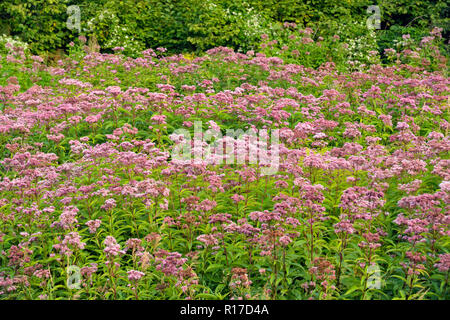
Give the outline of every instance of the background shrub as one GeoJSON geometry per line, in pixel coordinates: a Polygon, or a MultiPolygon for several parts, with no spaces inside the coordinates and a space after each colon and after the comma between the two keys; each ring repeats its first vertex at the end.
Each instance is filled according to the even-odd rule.
{"type": "MultiPolygon", "coordinates": [[[[348,0],[344,1],[326,0],[187,0],[119,0],[112,1],[101,0],[3,0],[0,4],[0,34],[15,36],[28,43],[33,53],[53,52],[58,49],[67,50],[69,43],[79,35],[76,30],[69,30],[66,25],[68,5],[78,5],[81,9],[81,34],[88,36],[95,36],[103,52],[110,52],[115,47],[124,47],[127,55],[135,56],[144,48],[166,47],[172,53],[201,51],[218,46],[227,46],[242,51],[257,48],[262,33],[273,34],[281,29],[275,25],[285,22],[294,22],[302,27],[319,26],[321,37],[332,36],[337,29],[353,38],[354,45],[358,46],[358,40],[363,45],[372,46],[373,39],[364,38],[364,25],[369,15],[366,11],[369,5],[379,5],[381,10],[382,30],[376,30],[377,50],[382,54],[385,48],[394,46],[393,40],[402,34],[408,33],[414,38],[421,37],[435,26],[443,29],[443,37],[448,39],[449,33],[448,3],[443,0],[421,1],[401,0],[397,1],[381,0],[375,2],[367,0],[348,0]]],[[[358,47],[354,53],[359,54],[358,47]]]]}

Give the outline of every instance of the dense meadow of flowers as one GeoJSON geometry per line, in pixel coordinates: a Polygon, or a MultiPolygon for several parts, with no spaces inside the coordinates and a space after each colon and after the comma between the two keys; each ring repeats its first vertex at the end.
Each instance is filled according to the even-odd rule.
{"type": "MultiPolygon", "coordinates": [[[[363,69],[341,73],[331,60],[314,69],[259,52],[238,53],[224,46],[207,51],[202,57],[165,54],[165,48],[144,50],[139,58],[125,57],[117,47],[114,54],[76,51],[53,66],[47,66],[39,56],[28,55],[19,47],[10,46],[0,62],[0,263],[0,299],[448,299],[450,198],[449,81],[444,63],[438,71],[430,70],[420,55],[427,50],[437,62],[446,60],[427,46],[439,35],[435,32],[422,42],[422,50],[387,51],[393,56],[391,65],[369,64],[363,69]],[[279,131],[279,165],[276,173],[263,176],[261,163],[216,163],[206,154],[201,161],[184,161],[173,158],[171,152],[184,138],[173,133],[178,128],[193,132],[197,120],[204,128],[279,131]],[[409,57],[417,60],[415,64],[403,60],[409,57]]],[[[228,139],[256,152],[259,148],[245,136],[228,139]]],[[[303,32],[302,42],[313,50],[308,30],[303,32]]],[[[200,135],[199,149],[208,147],[200,135]]]]}

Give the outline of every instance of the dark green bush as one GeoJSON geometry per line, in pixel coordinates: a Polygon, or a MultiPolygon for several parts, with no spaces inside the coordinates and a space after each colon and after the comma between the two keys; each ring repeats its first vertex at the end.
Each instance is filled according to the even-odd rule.
{"type": "Polygon", "coordinates": [[[449,10],[448,1],[444,0],[398,0],[394,1],[384,0],[378,1],[380,6],[382,15],[382,19],[387,28],[393,25],[410,26],[414,26],[422,28],[440,27],[444,29],[444,32],[448,32],[449,24],[449,10]]]}
{"type": "Polygon", "coordinates": [[[30,44],[30,49],[35,52],[41,52],[52,49],[62,47],[68,39],[69,31],[65,25],[67,19],[66,10],[67,5],[65,1],[39,0],[30,0],[26,1],[16,0],[5,0],[0,3],[0,17],[3,33],[18,35],[26,42],[30,44]]]}
{"type": "Polygon", "coordinates": [[[255,0],[248,1],[257,9],[265,13],[275,20],[282,22],[287,21],[304,24],[326,20],[339,20],[352,17],[355,18],[365,19],[367,15],[366,10],[369,5],[374,5],[373,1],[367,0],[349,0],[345,1],[327,0],[267,0],[263,1],[255,0]]]}
{"type": "Polygon", "coordinates": [[[142,1],[125,0],[121,1],[113,1],[105,2],[103,6],[88,20],[87,25],[88,33],[96,36],[102,49],[111,49],[119,46],[125,48],[125,53],[135,53],[147,47],[165,47],[172,51],[192,50],[193,46],[187,40],[189,31],[187,21],[191,19],[192,11],[191,4],[194,0],[172,0],[164,1],[156,0],[142,1]]]}

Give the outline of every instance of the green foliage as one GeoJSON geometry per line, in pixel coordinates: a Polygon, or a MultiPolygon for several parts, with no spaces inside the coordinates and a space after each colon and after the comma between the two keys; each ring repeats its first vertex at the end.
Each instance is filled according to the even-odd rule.
{"type": "MultiPolygon", "coordinates": [[[[68,30],[66,23],[68,18],[67,7],[71,5],[79,5],[81,12],[81,35],[95,36],[102,50],[108,52],[115,47],[124,47],[127,55],[135,56],[144,49],[162,47],[166,48],[171,52],[189,52],[207,49],[218,46],[226,46],[243,51],[256,48],[261,34],[277,31],[276,23],[293,22],[303,26],[322,25],[327,28],[320,31],[331,33],[335,31],[334,25],[338,22],[346,25],[353,32],[351,25],[359,26],[364,25],[369,15],[366,11],[369,5],[380,5],[382,26],[386,30],[393,26],[407,26],[415,28],[413,33],[420,34],[424,30],[435,26],[443,28],[444,37],[448,35],[448,5],[446,1],[439,0],[429,1],[414,1],[404,0],[396,1],[380,0],[375,3],[368,0],[346,0],[337,2],[333,0],[175,0],[117,0],[113,1],[101,0],[3,0],[0,4],[0,33],[19,37],[30,45],[30,49],[35,53],[53,52],[57,49],[68,49],[67,45],[79,35],[77,30],[68,30]]],[[[398,30],[381,31],[377,32],[381,52],[392,44],[391,39],[397,34],[398,30]]]]}
{"type": "Polygon", "coordinates": [[[416,1],[404,0],[391,1],[387,0],[378,1],[381,11],[383,21],[386,23],[387,27],[394,25],[411,26],[417,26],[423,28],[434,26],[444,28],[446,28],[446,32],[448,32],[449,23],[449,19],[448,15],[449,11],[448,1],[442,0],[420,0],[416,1]]]}
{"type": "Polygon", "coordinates": [[[310,22],[317,22],[325,19],[328,20],[338,20],[351,17],[365,19],[366,16],[365,11],[368,6],[373,4],[373,2],[366,0],[349,0],[341,1],[337,4],[335,0],[270,0],[265,1],[251,0],[249,2],[256,8],[264,12],[277,21],[283,22],[288,21],[302,24],[306,24],[310,22]]]}
{"type": "Polygon", "coordinates": [[[191,50],[193,46],[187,41],[188,31],[188,27],[185,22],[189,19],[191,5],[189,0],[173,1],[174,0],[164,1],[153,0],[149,1],[137,1],[126,0],[117,2],[113,1],[106,2],[87,23],[87,29],[89,34],[94,34],[97,38],[101,47],[105,49],[111,49],[115,47],[125,47],[125,53],[131,53],[135,54],[145,48],[165,47],[172,51],[191,50]]]}
{"type": "Polygon", "coordinates": [[[3,33],[20,36],[22,40],[30,44],[30,49],[36,53],[41,53],[54,50],[58,48],[65,48],[68,43],[77,36],[76,30],[69,30],[66,23],[68,18],[67,11],[67,7],[71,5],[79,5],[85,16],[88,12],[87,8],[93,8],[94,2],[85,0],[5,0],[0,3],[0,28],[3,33]]]}

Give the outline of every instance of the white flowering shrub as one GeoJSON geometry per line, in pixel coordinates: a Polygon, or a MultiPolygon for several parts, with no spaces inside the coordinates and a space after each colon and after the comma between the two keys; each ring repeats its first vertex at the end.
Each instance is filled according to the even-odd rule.
{"type": "Polygon", "coordinates": [[[101,35],[100,39],[104,40],[100,43],[101,49],[113,49],[118,47],[122,47],[125,54],[135,56],[145,49],[145,45],[142,40],[136,39],[134,30],[128,25],[121,23],[116,13],[106,9],[98,14],[97,16],[88,21],[88,31],[97,35],[101,35]]]}
{"type": "Polygon", "coordinates": [[[257,11],[246,2],[239,3],[239,5],[232,2],[219,5],[213,1],[208,0],[204,2],[204,8],[198,11],[194,14],[195,20],[189,26],[190,36],[189,34],[188,41],[200,49],[204,49],[220,45],[234,47],[241,51],[258,48],[257,47],[261,34],[269,32],[273,24],[262,13],[257,11]]]}
{"type": "Polygon", "coordinates": [[[343,47],[349,68],[355,70],[361,70],[371,65],[380,63],[380,56],[378,50],[377,43],[376,30],[367,28],[366,22],[362,20],[354,23],[339,24],[336,30],[336,35],[338,35],[345,44],[343,47]]]}
{"type": "Polygon", "coordinates": [[[28,48],[28,44],[22,41],[17,37],[12,37],[8,35],[0,35],[0,52],[3,53],[10,53],[13,49],[15,47],[22,48],[25,50],[29,49],[28,48]]]}

